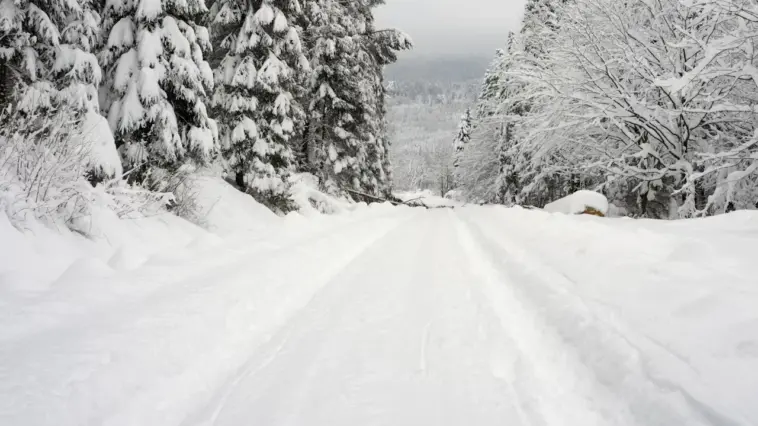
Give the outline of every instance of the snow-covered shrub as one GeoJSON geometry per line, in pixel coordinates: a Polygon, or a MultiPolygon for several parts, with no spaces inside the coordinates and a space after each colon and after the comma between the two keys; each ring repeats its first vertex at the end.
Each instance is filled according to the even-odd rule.
{"type": "Polygon", "coordinates": [[[58,111],[44,117],[38,115],[24,116],[9,113],[1,118],[4,125],[0,131],[0,208],[15,224],[22,226],[26,220],[36,219],[55,226],[63,226],[82,231],[93,206],[100,206],[115,212],[120,217],[132,217],[164,211],[170,195],[162,193],[156,193],[129,186],[118,176],[95,187],[88,182],[87,177],[94,167],[120,174],[120,163],[115,159],[113,163],[101,163],[102,151],[109,150],[101,145],[92,145],[92,138],[83,137],[81,121],[67,111],[58,111]]]}
{"type": "Polygon", "coordinates": [[[340,198],[329,194],[321,189],[318,180],[314,175],[307,173],[293,174],[290,179],[292,199],[296,205],[299,212],[304,215],[321,214],[336,214],[348,210],[353,203],[346,198],[340,198]]]}
{"type": "Polygon", "coordinates": [[[125,165],[133,171],[129,179],[141,180],[154,169],[175,170],[187,162],[207,164],[218,149],[216,122],[210,118],[205,102],[213,89],[213,73],[203,56],[211,47],[207,29],[200,24],[208,10],[203,1],[195,0],[175,2],[163,0],[137,1],[108,0],[103,2],[103,47],[100,53],[100,61],[103,68],[104,80],[101,90],[102,106],[107,115],[125,165]]]}
{"type": "Polygon", "coordinates": [[[78,216],[84,213],[87,204],[82,194],[88,183],[83,179],[89,162],[89,152],[80,146],[69,143],[71,130],[77,124],[68,114],[59,113],[51,119],[38,124],[44,120],[38,116],[29,117],[23,120],[18,116],[4,117],[5,125],[0,132],[0,191],[2,195],[0,206],[12,220],[23,220],[29,215],[39,219],[56,218],[68,223],[78,216]]]}
{"type": "Polygon", "coordinates": [[[148,188],[152,193],[171,194],[168,205],[168,210],[175,215],[202,227],[205,227],[205,217],[206,213],[198,201],[198,191],[194,188],[193,181],[197,168],[191,165],[186,165],[171,173],[157,169],[153,171],[153,176],[151,176],[151,184],[148,188]]]}

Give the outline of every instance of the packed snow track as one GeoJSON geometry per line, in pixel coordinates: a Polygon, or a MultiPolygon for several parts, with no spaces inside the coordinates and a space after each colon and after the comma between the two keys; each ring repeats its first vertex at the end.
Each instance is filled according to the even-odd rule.
{"type": "Polygon", "coordinates": [[[331,219],[306,219],[255,237],[241,235],[188,246],[185,251],[157,254],[130,269],[114,270],[110,265],[78,262],[49,287],[23,291],[6,284],[8,275],[0,278],[0,425],[218,426],[264,425],[385,426],[454,425],[591,425],[730,426],[758,424],[758,271],[753,260],[758,234],[758,217],[747,214],[701,221],[669,223],[578,217],[493,207],[424,210],[383,206],[359,210],[331,219]]]}

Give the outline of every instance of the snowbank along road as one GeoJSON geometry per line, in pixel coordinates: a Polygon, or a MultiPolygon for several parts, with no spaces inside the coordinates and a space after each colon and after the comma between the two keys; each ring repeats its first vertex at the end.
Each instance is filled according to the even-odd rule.
{"type": "Polygon", "coordinates": [[[574,425],[738,426],[758,423],[758,270],[753,256],[758,236],[758,216],[745,213],[698,221],[667,223],[566,216],[494,207],[429,210],[378,206],[327,219],[306,219],[255,237],[239,235],[156,254],[130,269],[81,259],[53,281],[32,290],[15,288],[9,274],[0,275],[0,425],[222,426],[254,425],[574,425]]]}

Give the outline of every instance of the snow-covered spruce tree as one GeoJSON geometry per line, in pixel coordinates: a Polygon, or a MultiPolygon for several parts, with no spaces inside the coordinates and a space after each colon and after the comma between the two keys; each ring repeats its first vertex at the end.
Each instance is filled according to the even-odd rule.
{"type": "Polygon", "coordinates": [[[472,121],[471,111],[469,107],[462,116],[458,128],[458,133],[454,140],[453,146],[455,158],[454,159],[454,167],[458,169],[460,157],[465,149],[471,138],[472,121]]]}
{"type": "Polygon", "coordinates": [[[406,36],[394,30],[375,31],[371,8],[375,2],[358,1],[349,3],[332,0],[322,0],[312,3],[308,11],[310,25],[306,32],[314,71],[311,79],[307,147],[310,168],[317,171],[326,190],[337,193],[350,190],[376,195],[389,195],[391,180],[388,152],[389,143],[386,134],[385,91],[382,74],[384,65],[396,61],[395,51],[410,48],[410,42],[406,36]]]}
{"type": "Polygon", "coordinates": [[[58,90],[57,94],[62,104],[77,111],[100,113],[98,90],[102,78],[100,65],[94,52],[100,37],[100,16],[96,10],[95,0],[79,0],[74,8],[68,13],[66,25],[61,32],[60,44],[55,51],[55,59],[52,67],[53,77],[58,90]]]}
{"type": "Polygon", "coordinates": [[[310,24],[306,31],[311,62],[313,70],[309,84],[310,90],[307,97],[308,131],[305,148],[310,168],[318,174],[324,188],[330,193],[339,193],[345,185],[350,189],[360,190],[359,176],[361,171],[357,160],[365,134],[360,134],[361,129],[358,117],[361,113],[356,102],[360,96],[358,81],[355,75],[360,53],[360,34],[348,6],[334,0],[319,0],[308,4],[307,14],[310,24]]]}
{"type": "Polygon", "coordinates": [[[273,208],[283,211],[292,209],[288,179],[293,167],[293,153],[289,142],[305,116],[295,96],[301,76],[297,74],[310,72],[310,65],[303,51],[298,29],[294,24],[303,12],[297,0],[220,0],[214,5],[213,32],[221,38],[221,47],[226,53],[214,72],[217,88],[214,95],[213,104],[220,121],[220,131],[224,158],[238,185],[251,193],[256,199],[273,208]]]}
{"type": "Polygon", "coordinates": [[[101,98],[120,153],[132,179],[159,188],[165,177],[187,163],[206,164],[217,149],[216,123],[209,117],[205,103],[213,85],[212,71],[204,58],[204,52],[210,50],[208,31],[199,22],[208,12],[203,0],[192,0],[177,2],[162,0],[105,0],[103,29],[106,39],[100,57],[106,75],[101,98]]]}
{"type": "Polygon", "coordinates": [[[485,117],[490,117],[494,115],[498,105],[499,94],[502,86],[501,81],[503,77],[502,73],[506,58],[506,53],[503,49],[498,49],[490,66],[485,73],[477,102],[475,119],[477,123],[484,120],[485,117]]]}
{"type": "Polygon", "coordinates": [[[67,2],[9,1],[2,1],[0,16],[0,107],[4,108],[18,103],[26,92],[33,98],[37,98],[35,103],[42,106],[50,106],[53,89],[49,81],[51,68],[56,50],[60,44],[60,29],[65,21],[65,16],[71,12],[71,5],[67,2]]]}
{"type": "Polygon", "coordinates": [[[123,171],[121,161],[116,149],[112,132],[106,119],[101,114],[98,90],[102,81],[102,72],[97,58],[94,53],[103,40],[100,32],[101,19],[97,9],[101,4],[92,0],[82,0],[78,11],[69,15],[68,25],[63,29],[61,43],[57,51],[53,70],[58,91],[57,96],[61,104],[76,111],[78,116],[71,142],[82,146],[87,152],[88,164],[87,179],[94,185],[108,178],[120,176],[123,171]]]}
{"type": "Polygon", "coordinates": [[[363,179],[363,184],[369,184],[369,190],[387,197],[391,196],[392,180],[391,163],[389,155],[391,143],[388,136],[387,111],[386,101],[387,97],[387,89],[384,82],[384,67],[396,62],[398,58],[398,52],[411,49],[413,44],[409,36],[401,31],[393,29],[376,29],[372,8],[385,3],[383,0],[365,0],[365,3],[355,2],[363,5],[362,10],[366,29],[365,44],[367,51],[370,55],[373,72],[366,75],[363,83],[373,89],[366,103],[371,106],[375,114],[363,115],[374,137],[368,145],[367,165],[371,175],[363,179]]]}
{"type": "Polygon", "coordinates": [[[99,16],[93,9],[93,4],[87,0],[42,2],[40,1],[3,1],[0,20],[0,106],[4,107],[12,103],[24,110],[57,108],[72,109],[76,112],[97,109],[96,88],[100,81],[100,69],[91,49],[96,41],[99,16]]]}
{"type": "Polygon", "coordinates": [[[505,77],[504,68],[508,54],[503,50],[498,50],[490,66],[485,74],[473,117],[470,135],[470,141],[464,151],[456,156],[455,180],[463,196],[473,202],[497,202],[497,183],[499,168],[498,149],[505,124],[504,117],[499,113],[502,101],[503,81],[505,77]]]}
{"type": "MultiPolygon", "coordinates": [[[[2,88],[0,95],[0,109],[11,105],[17,110],[4,118],[16,117],[25,121],[34,116],[35,123],[5,123],[6,128],[18,125],[19,132],[53,128],[43,121],[49,116],[70,123],[65,126],[58,126],[56,140],[69,144],[71,149],[80,150],[89,168],[88,174],[93,183],[105,177],[119,174],[121,170],[120,161],[114,151],[112,136],[100,113],[97,89],[101,81],[101,70],[93,51],[98,41],[100,20],[96,4],[89,0],[66,2],[48,2],[26,1],[4,2],[0,23],[0,76],[2,88]]],[[[27,140],[32,141],[43,140],[35,137],[27,140]]]]}

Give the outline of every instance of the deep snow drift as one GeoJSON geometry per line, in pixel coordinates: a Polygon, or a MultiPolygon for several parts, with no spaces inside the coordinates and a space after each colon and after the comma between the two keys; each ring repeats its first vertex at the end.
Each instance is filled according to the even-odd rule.
{"type": "MultiPolygon", "coordinates": [[[[662,222],[572,216],[497,207],[465,207],[427,210],[383,205],[330,206],[337,214],[278,217],[232,192],[216,199],[208,198],[208,231],[169,216],[103,225],[108,240],[93,241],[40,228],[21,233],[0,216],[0,425],[330,425],[758,425],[758,266],[753,256],[758,237],[758,214],[738,213],[705,220],[662,222]]],[[[222,183],[207,179],[203,193],[222,194],[222,183]]],[[[304,185],[299,195],[309,199],[304,185]]]]}

